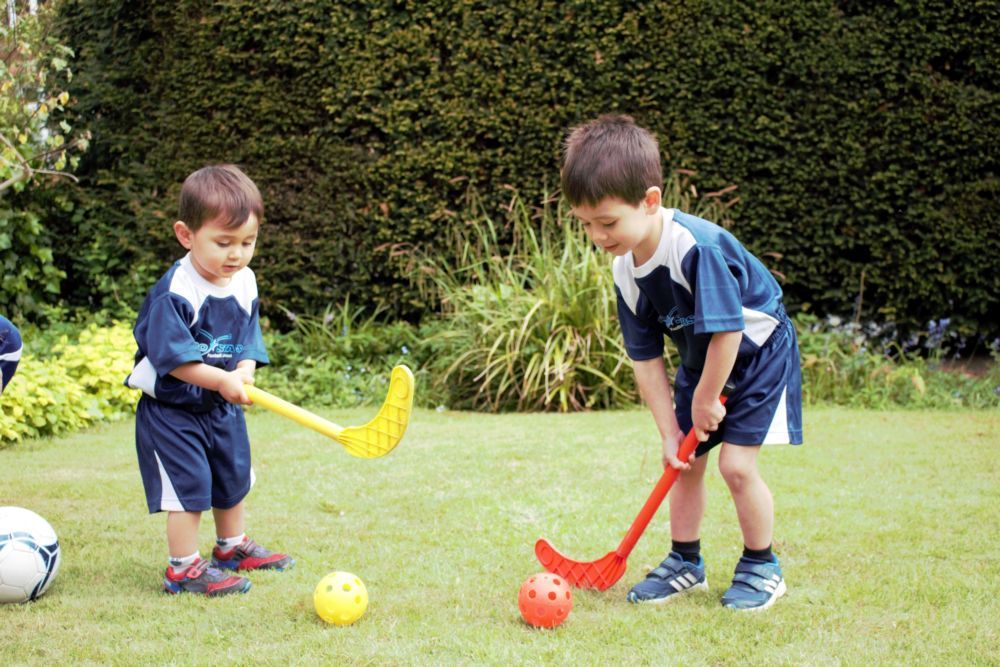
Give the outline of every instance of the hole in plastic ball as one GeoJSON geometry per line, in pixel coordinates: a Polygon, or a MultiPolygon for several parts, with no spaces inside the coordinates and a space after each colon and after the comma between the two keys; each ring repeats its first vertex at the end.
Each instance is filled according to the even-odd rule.
{"type": "Polygon", "coordinates": [[[329,593],[333,591],[333,586],[332,584],[328,584],[325,591],[329,593]]]}
{"type": "Polygon", "coordinates": [[[536,591],[533,589],[528,591],[528,597],[534,599],[536,596],[536,591]]]}
{"type": "Polygon", "coordinates": [[[356,595],[354,600],[355,602],[355,604],[361,604],[361,597],[360,595],[356,595]]]}
{"type": "Polygon", "coordinates": [[[549,591],[548,596],[549,600],[555,601],[557,597],[555,592],[553,591],[549,591]]]}
{"type": "Polygon", "coordinates": [[[350,591],[351,589],[351,587],[349,583],[344,583],[342,586],[342,590],[346,591],[350,591]]]}
{"type": "Polygon", "coordinates": [[[554,584],[558,586],[561,585],[561,581],[557,578],[555,579],[554,580],[554,584]]]}

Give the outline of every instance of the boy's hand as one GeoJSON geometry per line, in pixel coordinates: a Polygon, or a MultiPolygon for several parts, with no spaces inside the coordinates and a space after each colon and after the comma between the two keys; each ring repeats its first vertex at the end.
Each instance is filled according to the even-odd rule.
{"type": "Polygon", "coordinates": [[[692,404],[692,420],[698,441],[703,442],[707,440],[710,433],[716,431],[726,414],[726,409],[716,397],[710,400],[698,400],[697,391],[692,404]]]}
{"type": "Polygon", "coordinates": [[[682,471],[690,470],[690,462],[682,462],[677,458],[677,454],[679,447],[685,436],[684,432],[678,431],[663,438],[663,465],[665,469],[669,466],[682,471]]]}
{"type": "Polygon", "coordinates": [[[226,401],[236,404],[249,405],[251,403],[243,388],[244,384],[254,384],[253,372],[245,368],[236,368],[235,370],[226,372],[224,377],[221,381],[217,390],[226,401]]]}

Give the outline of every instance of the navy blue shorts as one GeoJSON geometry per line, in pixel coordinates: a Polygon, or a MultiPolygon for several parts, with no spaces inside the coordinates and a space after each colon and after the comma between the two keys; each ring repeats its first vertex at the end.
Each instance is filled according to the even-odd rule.
{"type": "MultiPolygon", "coordinates": [[[[711,433],[707,441],[698,445],[695,455],[700,457],[721,442],[737,445],[802,444],[801,393],[801,365],[795,329],[787,317],[783,317],[778,326],[759,350],[754,354],[737,360],[730,379],[734,386],[728,397],[726,405],[727,414],[717,431],[711,433]]],[[[686,433],[692,428],[691,407],[694,390],[700,378],[700,373],[681,366],[675,378],[674,389],[675,412],[681,430],[686,433]]]]}
{"type": "Polygon", "coordinates": [[[162,403],[143,394],[139,401],[136,413],[136,445],[139,465],[150,513],[162,511],[205,511],[212,508],[227,509],[237,505],[247,494],[253,482],[249,441],[242,407],[223,401],[208,412],[196,413],[162,403]]]}

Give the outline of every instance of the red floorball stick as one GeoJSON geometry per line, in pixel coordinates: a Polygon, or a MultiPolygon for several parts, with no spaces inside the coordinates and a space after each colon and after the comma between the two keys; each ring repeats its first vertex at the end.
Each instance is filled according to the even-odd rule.
{"type": "MultiPolygon", "coordinates": [[[[679,470],[669,466],[665,470],[617,549],[594,561],[585,562],[572,560],[558,552],[547,539],[541,538],[535,543],[535,553],[538,560],[547,571],[561,576],[578,588],[591,588],[603,591],[614,585],[625,572],[627,558],[679,475],[679,470]]],[[[679,448],[677,458],[686,463],[699,444],[693,427],[687,434],[679,448]]],[[[719,401],[724,404],[727,398],[723,395],[719,401]]]]}

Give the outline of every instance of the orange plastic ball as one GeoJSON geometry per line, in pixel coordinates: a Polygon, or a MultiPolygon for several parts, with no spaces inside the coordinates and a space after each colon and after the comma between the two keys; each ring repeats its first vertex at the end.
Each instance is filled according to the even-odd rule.
{"type": "Polygon", "coordinates": [[[553,628],[565,621],[573,606],[572,595],[568,582],[562,577],[549,573],[540,573],[532,576],[522,584],[519,594],[518,605],[521,614],[526,623],[535,627],[553,628]]]}

